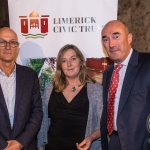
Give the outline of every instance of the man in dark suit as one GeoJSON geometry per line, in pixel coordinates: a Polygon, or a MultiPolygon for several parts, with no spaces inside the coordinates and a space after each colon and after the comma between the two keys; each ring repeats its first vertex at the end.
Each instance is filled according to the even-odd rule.
{"type": "Polygon", "coordinates": [[[103,81],[103,111],[101,121],[101,130],[102,150],[150,150],[150,55],[148,54],[141,53],[131,48],[132,36],[125,24],[120,21],[113,20],[107,23],[104,27],[102,31],[102,39],[103,45],[106,50],[108,55],[115,63],[108,68],[107,68],[104,74],[103,81]],[[117,65],[120,65],[119,72],[117,77],[116,85],[113,89],[117,89],[114,92],[114,97],[113,99],[111,91],[114,91],[110,87],[115,78],[115,69],[117,65]],[[110,123],[112,119],[112,124],[110,123]]]}
{"type": "Polygon", "coordinates": [[[15,61],[19,51],[19,46],[18,39],[16,33],[12,29],[8,28],[1,28],[0,31],[0,150],[19,150],[23,149],[30,150],[36,150],[36,135],[40,127],[42,119],[42,104],[40,94],[38,79],[37,74],[31,69],[27,67],[16,64],[15,61]]]}

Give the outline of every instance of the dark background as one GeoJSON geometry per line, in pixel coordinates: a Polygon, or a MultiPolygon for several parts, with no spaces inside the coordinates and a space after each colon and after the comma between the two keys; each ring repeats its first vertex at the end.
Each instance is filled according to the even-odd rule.
{"type": "Polygon", "coordinates": [[[3,26],[8,27],[9,27],[9,21],[8,8],[7,0],[0,0],[0,27],[5,27],[3,26]]]}

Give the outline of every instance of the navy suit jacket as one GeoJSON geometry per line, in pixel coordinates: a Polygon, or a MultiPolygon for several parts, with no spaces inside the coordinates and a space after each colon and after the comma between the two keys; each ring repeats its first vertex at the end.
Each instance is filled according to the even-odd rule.
{"type": "MultiPolygon", "coordinates": [[[[149,121],[150,115],[150,54],[148,54],[140,53],[135,50],[133,50],[133,52],[129,61],[126,72],[121,92],[119,105],[117,119],[117,126],[119,137],[121,144],[122,150],[150,150],[150,119],[149,121]]],[[[102,146],[102,150],[107,150],[108,148],[107,133],[107,127],[106,123],[107,119],[107,106],[108,92],[111,78],[114,67],[114,65],[112,65],[105,71],[103,79],[103,111],[101,121],[101,134],[102,146]]]]}
{"type": "Polygon", "coordinates": [[[41,124],[43,112],[42,111],[42,104],[38,79],[36,72],[31,69],[27,67],[16,64],[16,98],[15,105],[14,118],[14,122],[13,129],[11,129],[8,111],[2,90],[1,86],[0,89],[0,150],[3,150],[7,145],[7,141],[10,140],[16,140],[21,143],[24,147],[25,149],[30,150],[36,150],[36,141],[35,143],[36,136],[41,124]]]}

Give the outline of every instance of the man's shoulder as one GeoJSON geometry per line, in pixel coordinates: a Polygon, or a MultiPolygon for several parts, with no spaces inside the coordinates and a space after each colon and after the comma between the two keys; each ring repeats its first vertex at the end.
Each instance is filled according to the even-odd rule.
{"type": "Polygon", "coordinates": [[[37,76],[37,73],[32,69],[26,66],[21,65],[17,64],[16,65],[16,73],[20,72],[22,74],[26,74],[35,75],[36,74],[37,76]]]}
{"type": "Polygon", "coordinates": [[[113,68],[114,64],[109,65],[111,66],[107,66],[109,67],[105,70],[104,71],[104,75],[107,71],[108,72],[113,68]]]}
{"type": "Polygon", "coordinates": [[[22,70],[32,72],[36,72],[34,70],[26,66],[21,65],[16,63],[16,68],[22,70]]]}
{"type": "Polygon", "coordinates": [[[139,60],[139,62],[143,62],[150,61],[150,53],[146,52],[139,52],[138,62],[139,60]]]}

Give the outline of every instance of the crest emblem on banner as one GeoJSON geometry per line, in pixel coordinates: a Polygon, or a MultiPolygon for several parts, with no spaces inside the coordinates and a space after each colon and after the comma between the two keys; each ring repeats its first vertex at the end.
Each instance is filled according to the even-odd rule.
{"type": "Polygon", "coordinates": [[[147,126],[148,131],[150,132],[150,113],[147,118],[146,124],[147,126]]]}
{"type": "Polygon", "coordinates": [[[38,16],[40,15],[36,12],[34,11],[28,16],[30,17],[24,16],[19,16],[21,24],[21,31],[22,35],[26,38],[43,38],[47,35],[48,31],[48,21],[49,15],[44,15],[38,16]],[[39,32],[37,33],[32,34],[32,30],[33,30],[36,29],[36,32],[39,32]]]}

